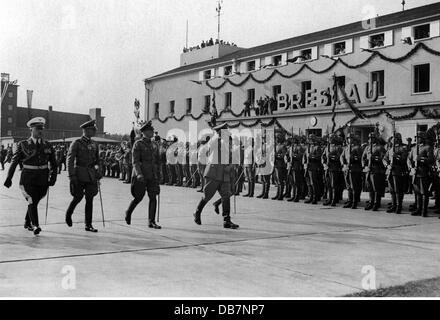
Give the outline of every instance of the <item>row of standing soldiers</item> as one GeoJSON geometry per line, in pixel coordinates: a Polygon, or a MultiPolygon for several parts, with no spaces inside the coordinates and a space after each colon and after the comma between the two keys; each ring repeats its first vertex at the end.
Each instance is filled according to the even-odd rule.
{"type": "MultiPolygon", "coordinates": [[[[378,211],[381,207],[387,186],[392,199],[387,212],[401,214],[402,210],[404,195],[408,192],[410,183],[415,193],[415,203],[410,206],[413,215],[427,217],[430,194],[435,191],[436,201],[435,209],[440,210],[440,181],[438,169],[440,165],[440,145],[436,145],[435,150],[433,141],[428,140],[426,133],[420,131],[417,136],[417,143],[413,145],[403,144],[401,134],[395,133],[387,142],[375,133],[370,134],[368,144],[362,146],[359,136],[349,134],[346,140],[337,135],[329,136],[326,140],[320,139],[314,135],[310,135],[307,140],[303,137],[295,137],[287,141],[283,135],[277,135],[274,178],[277,186],[277,193],[273,200],[284,200],[287,196],[291,202],[298,202],[302,199],[307,199],[305,203],[317,204],[321,199],[325,199],[324,206],[337,206],[342,199],[344,189],[348,190],[348,200],[343,207],[357,209],[361,199],[361,194],[364,189],[370,194],[364,210],[378,211]]],[[[258,198],[267,199],[270,185],[270,176],[265,176],[263,180],[263,192],[258,198]]]]}

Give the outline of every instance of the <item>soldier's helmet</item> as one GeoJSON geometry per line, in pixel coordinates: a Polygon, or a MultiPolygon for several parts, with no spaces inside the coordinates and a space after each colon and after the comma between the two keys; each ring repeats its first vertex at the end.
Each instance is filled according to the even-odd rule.
{"type": "Polygon", "coordinates": [[[417,134],[417,137],[419,141],[425,141],[427,139],[427,135],[426,132],[419,131],[417,134]]]}
{"type": "Polygon", "coordinates": [[[317,136],[314,134],[309,134],[308,139],[309,142],[316,142],[317,140],[317,136]]]}
{"type": "Polygon", "coordinates": [[[395,141],[392,142],[395,142],[397,144],[401,144],[402,142],[402,135],[399,133],[395,133],[395,141]]]}
{"type": "Polygon", "coordinates": [[[297,144],[301,142],[301,137],[299,136],[293,136],[292,138],[292,142],[293,144],[297,144]]]}
{"type": "Polygon", "coordinates": [[[337,145],[341,145],[343,144],[343,140],[342,137],[341,137],[337,135],[332,135],[330,138],[330,143],[333,144],[337,145]]]}

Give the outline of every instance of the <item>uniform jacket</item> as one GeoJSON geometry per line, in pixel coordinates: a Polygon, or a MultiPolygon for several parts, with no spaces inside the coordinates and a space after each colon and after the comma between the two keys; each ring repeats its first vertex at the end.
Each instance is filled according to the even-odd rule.
{"type": "Polygon", "coordinates": [[[288,169],[291,170],[296,171],[300,171],[304,169],[302,164],[302,160],[306,151],[304,147],[298,144],[293,144],[289,149],[285,157],[285,160],[288,165],[288,169]]]}
{"type": "Polygon", "coordinates": [[[331,172],[338,172],[342,171],[340,160],[341,154],[342,156],[343,149],[341,146],[337,146],[332,144],[330,147],[327,147],[324,152],[322,156],[322,162],[328,166],[328,170],[331,172]]]}
{"type": "Polygon", "coordinates": [[[306,151],[304,155],[304,164],[307,165],[307,170],[310,171],[318,171],[322,170],[322,165],[321,160],[323,152],[322,147],[317,145],[311,145],[310,147],[306,149],[306,151]]]}
{"type": "Polygon", "coordinates": [[[208,147],[210,151],[209,151],[211,155],[207,165],[204,173],[204,177],[217,181],[230,183],[232,181],[233,169],[233,165],[227,164],[221,164],[221,144],[218,137],[215,138],[210,140],[208,147]],[[213,148],[218,148],[218,151],[214,152],[213,148]],[[219,157],[215,160],[214,157],[219,157]]]}
{"type": "Polygon", "coordinates": [[[55,151],[49,142],[42,140],[37,146],[30,137],[28,140],[25,140],[18,143],[17,148],[13,156],[11,165],[8,172],[8,179],[12,179],[18,164],[21,163],[24,165],[35,166],[47,166],[49,163],[49,169],[33,170],[23,169],[20,181],[20,185],[25,185],[30,184],[44,186],[48,185],[49,178],[56,180],[57,172],[57,164],[55,156],[55,151]]]}
{"type": "Polygon", "coordinates": [[[383,163],[383,160],[385,156],[386,152],[385,148],[381,145],[374,144],[372,148],[372,152],[369,150],[371,150],[370,146],[367,146],[363,154],[362,160],[365,167],[370,167],[370,172],[373,174],[385,174],[386,170],[386,169],[383,163]]]}
{"type": "Polygon", "coordinates": [[[139,175],[143,175],[146,180],[154,179],[158,180],[160,176],[159,172],[160,164],[160,155],[158,146],[150,140],[144,137],[143,139],[136,141],[133,147],[132,156],[133,174],[135,177],[139,175]]]}
{"type": "Polygon", "coordinates": [[[408,152],[406,145],[402,145],[397,146],[393,149],[391,146],[384,157],[384,164],[392,166],[391,171],[389,173],[394,176],[403,176],[408,174],[408,168],[407,164],[408,152]]]}
{"type": "Polygon", "coordinates": [[[100,162],[98,144],[90,139],[83,136],[72,143],[69,149],[67,157],[67,162],[68,174],[69,178],[76,178],[80,182],[95,182],[99,179],[100,173],[100,162]]]}
{"type": "Polygon", "coordinates": [[[428,145],[421,145],[419,148],[419,153],[417,156],[417,147],[413,148],[410,153],[407,160],[409,168],[416,168],[416,177],[421,177],[423,178],[428,177],[432,166],[434,162],[434,156],[432,147],[428,145]]]}
{"type": "Polygon", "coordinates": [[[351,148],[349,146],[345,147],[341,155],[341,164],[343,165],[347,165],[349,170],[354,173],[356,172],[358,173],[363,171],[362,166],[362,159],[363,151],[361,146],[357,145],[352,145],[351,148]]]}

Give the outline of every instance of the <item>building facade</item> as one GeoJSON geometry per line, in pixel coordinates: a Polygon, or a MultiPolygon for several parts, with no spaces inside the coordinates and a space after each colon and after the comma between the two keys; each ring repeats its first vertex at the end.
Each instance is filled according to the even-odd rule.
{"type": "Polygon", "coordinates": [[[50,140],[61,139],[81,136],[82,130],[78,127],[83,123],[92,119],[97,120],[98,132],[98,136],[104,135],[104,118],[101,113],[101,108],[90,109],[89,114],[82,114],[54,111],[53,107],[49,106],[47,110],[41,109],[23,107],[17,106],[18,85],[11,82],[7,79],[3,79],[1,83],[1,92],[5,92],[1,105],[0,122],[0,134],[1,144],[6,145],[25,139],[29,136],[29,130],[26,125],[29,120],[34,117],[44,117],[46,121],[45,139],[50,140]],[[3,89],[7,86],[7,91],[3,89]]]}
{"type": "Polygon", "coordinates": [[[214,48],[203,48],[198,52],[187,52],[181,58],[181,66],[167,72],[145,79],[146,97],[146,118],[152,120],[160,135],[166,136],[169,130],[175,128],[188,131],[188,122],[195,119],[199,130],[209,127],[208,123],[210,116],[207,112],[214,102],[220,116],[218,122],[226,122],[238,128],[269,126],[281,127],[288,132],[301,133],[313,132],[321,136],[337,128],[350,126],[365,141],[369,133],[377,126],[384,137],[390,137],[394,126],[405,138],[413,137],[418,130],[424,130],[437,122],[440,115],[440,3],[429,5],[387,15],[248,49],[238,48],[232,51],[222,50],[219,45],[214,48]],[[260,98],[273,100],[269,114],[261,114],[257,109],[260,98]],[[243,110],[245,101],[251,104],[251,112],[245,116],[243,110]],[[216,50],[216,54],[203,54],[203,50],[216,50]],[[340,90],[336,90],[335,83],[345,91],[347,100],[340,90]]]}

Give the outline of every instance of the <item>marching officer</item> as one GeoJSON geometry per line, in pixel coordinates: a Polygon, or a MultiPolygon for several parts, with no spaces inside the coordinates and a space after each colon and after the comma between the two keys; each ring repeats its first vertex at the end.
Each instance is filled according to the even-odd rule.
{"type": "Polygon", "coordinates": [[[288,173],[290,176],[292,188],[292,197],[287,201],[298,203],[301,197],[303,192],[304,183],[304,168],[302,164],[302,160],[305,152],[305,148],[301,145],[299,136],[292,137],[292,144],[287,153],[285,157],[285,161],[288,166],[288,173]]]}
{"type": "Polygon", "coordinates": [[[76,207],[85,196],[85,231],[95,233],[99,231],[92,226],[93,214],[93,199],[98,193],[98,185],[102,176],[98,144],[91,139],[97,134],[96,120],[91,120],[79,126],[83,132],[82,137],[73,142],[70,146],[67,158],[68,175],[70,180],[70,191],[73,198],[67,210],[65,219],[66,223],[70,228],[73,225],[72,216],[76,207]]]}
{"type": "Polygon", "coordinates": [[[284,189],[286,184],[287,176],[287,169],[286,164],[284,161],[285,156],[287,152],[287,149],[285,145],[285,134],[279,133],[276,138],[277,139],[276,143],[275,156],[275,167],[274,176],[277,187],[277,192],[276,196],[271,199],[274,200],[280,200],[280,201],[284,200],[284,189]]]}
{"type": "Polygon", "coordinates": [[[347,145],[341,155],[341,163],[343,167],[343,171],[346,176],[347,186],[349,198],[347,204],[343,207],[346,208],[357,209],[358,204],[360,201],[362,189],[362,171],[363,173],[362,163],[361,159],[362,159],[363,152],[359,137],[355,135],[349,134],[347,138],[347,145]]]}
{"type": "Polygon", "coordinates": [[[391,141],[391,145],[386,154],[383,160],[384,164],[387,168],[386,176],[392,199],[392,204],[391,208],[387,210],[387,213],[391,213],[402,214],[402,209],[404,195],[407,190],[408,172],[407,160],[408,156],[408,151],[406,147],[402,142],[402,137],[400,133],[395,133],[391,141]]]}
{"type": "Polygon", "coordinates": [[[261,138],[262,146],[261,150],[255,154],[256,170],[256,176],[261,177],[262,185],[262,193],[255,198],[262,199],[269,199],[269,193],[270,189],[272,172],[267,172],[266,167],[270,166],[267,162],[267,148],[266,144],[267,138],[266,139],[266,132],[261,138]]]}
{"type": "Polygon", "coordinates": [[[327,183],[328,185],[329,197],[326,203],[323,204],[326,206],[330,206],[335,207],[339,201],[340,195],[340,189],[342,188],[343,182],[342,167],[340,162],[340,158],[343,151],[341,138],[334,135],[329,138],[328,145],[324,152],[322,156],[322,161],[325,171],[327,171],[328,179],[327,183]]]}
{"type": "Polygon", "coordinates": [[[386,171],[382,160],[385,157],[386,151],[381,140],[380,136],[372,132],[369,137],[369,146],[365,150],[362,159],[363,159],[364,171],[367,175],[367,180],[369,188],[370,198],[370,202],[365,209],[366,210],[378,211],[381,206],[381,201],[385,191],[385,175],[386,171]]]}
{"type": "Polygon", "coordinates": [[[416,201],[415,211],[410,215],[415,216],[420,216],[427,217],[429,201],[429,197],[430,175],[429,177],[430,168],[434,162],[433,148],[428,144],[426,133],[424,132],[418,132],[416,146],[411,151],[407,159],[408,167],[411,171],[410,174],[413,178],[413,188],[415,193],[416,201]]]}
{"type": "Polygon", "coordinates": [[[232,177],[234,165],[230,164],[223,164],[221,154],[225,149],[224,145],[228,146],[228,141],[224,141],[221,135],[221,130],[229,128],[225,122],[224,124],[213,128],[216,134],[209,142],[209,149],[212,151],[211,158],[206,167],[204,174],[205,180],[204,195],[200,201],[194,214],[194,220],[196,224],[201,225],[201,215],[203,210],[206,205],[212,198],[216,192],[220,193],[223,212],[224,224],[224,228],[229,229],[237,229],[240,227],[231,221],[230,214],[230,198],[232,194],[232,188],[231,184],[234,180],[232,177]],[[217,149],[217,153],[216,151],[212,149],[217,149]]]}
{"type": "Polygon", "coordinates": [[[131,217],[133,212],[137,206],[143,199],[147,191],[149,200],[149,209],[148,214],[149,224],[149,228],[156,229],[162,229],[156,222],[157,197],[160,193],[159,178],[160,180],[160,156],[159,149],[156,143],[152,142],[154,131],[151,121],[149,121],[140,128],[143,138],[135,142],[132,153],[133,171],[131,189],[131,193],[134,198],[127,209],[125,219],[127,224],[131,225],[131,217]]]}
{"type": "Polygon", "coordinates": [[[310,199],[304,203],[310,203],[316,205],[321,200],[323,188],[322,183],[323,168],[322,165],[321,160],[323,152],[322,148],[319,143],[318,138],[313,134],[309,134],[309,145],[304,155],[304,160],[303,160],[305,172],[307,173],[309,179],[310,187],[310,199]]]}
{"type": "Polygon", "coordinates": [[[46,121],[41,116],[30,120],[27,124],[31,132],[31,137],[27,140],[22,141],[18,143],[17,148],[13,156],[11,165],[8,172],[7,178],[4,184],[6,188],[10,188],[12,184],[12,179],[18,164],[23,163],[23,168],[19,182],[20,188],[28,204],[24,227],[38,236],[41,231],[39,224],[38,209],[38,205],[41,199],[46,196],[47,192],[49,186],[54,186],[57,178],[57,164],[53,147],[46,141],[42,139],[43,132],[46,121]]]}

